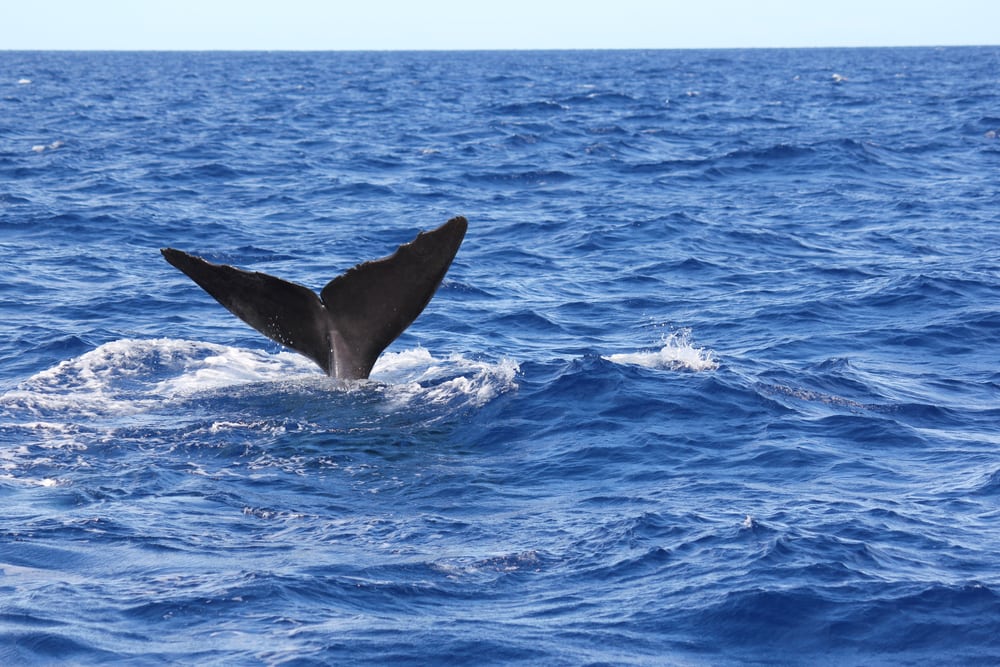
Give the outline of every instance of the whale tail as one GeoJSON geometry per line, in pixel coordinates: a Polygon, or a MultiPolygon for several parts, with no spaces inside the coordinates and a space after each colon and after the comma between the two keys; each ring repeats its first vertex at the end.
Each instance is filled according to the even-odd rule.
{"type": "Polygon", "coordinates": [[[343,379],[366,379],[375,362],[384,349],[413,322],[429,302],[450,266],[464,238],[468,220],[459,216],[401,246],[390,256],[357,265],[328,283],[318,295],[309,288],[262,273],[245,271],[231,266],[215,264],[176,249],[168,248],[160,250],[167,261],[184,273],[235,315],[269,338],[310,358],[331,376],[343,379]]]}

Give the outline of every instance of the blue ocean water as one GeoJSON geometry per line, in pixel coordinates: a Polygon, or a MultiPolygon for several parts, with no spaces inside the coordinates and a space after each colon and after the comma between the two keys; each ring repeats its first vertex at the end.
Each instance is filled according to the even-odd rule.
{"type": "Polygon", "coordinates": [[[0,661],[6,664],[680,664],[997,664],[1000,649],[1000,48],[828,50],[410,53],[0,53],[0,634],[0,661]],[[165,245],[316,287],[459,213],[470,218],[469,234],[435,299],[363,382],[341,384],[246,326],[159,257],[165,245]]]}

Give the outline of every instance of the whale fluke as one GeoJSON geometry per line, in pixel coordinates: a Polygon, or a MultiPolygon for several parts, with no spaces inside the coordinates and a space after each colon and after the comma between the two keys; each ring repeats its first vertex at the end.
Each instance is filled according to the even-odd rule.
{"type": "Polygon", "coordinates": [[[429,302],[446,273],[464,238],[468,220],[459,216],[401,246],[390,256],[357,265],[328,283],[318,295],[309,288],[262,273],[245,271],[231,266],[215,264],[173,248],[160,249],[166,260],[184,273],[235,315],[269,338],[310,358],[330,376],[343,379],[366,379],[375,362],[384,349],[412,323],[429,302]]]}

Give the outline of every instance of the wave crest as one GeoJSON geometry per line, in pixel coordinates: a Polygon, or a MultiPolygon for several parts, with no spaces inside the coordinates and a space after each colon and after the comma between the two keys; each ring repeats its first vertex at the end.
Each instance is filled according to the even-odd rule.
{"type": "Polygon", "coordinates": [[[629,353],[612,354],[603,358],[615,364],[632,365],[664,370],[684,370],[698,372],[718,370],[719,365],[714,352],[694,345],[691,340],[691,330],[686,328],[668,334],[662,341],[659,349],[629,353]]]}
{"type": "Polygon", "coordinates": [[[516,386],[517,363],[507,360],[494,363],[467,359],[459,354],[440,360],[421,348],[383,355],[376,364],[372,380],[347,382],[325,378],[309,360],[288,351],[273,353],[207,343],[170,339],[124,339],[106,343],[84,354],[62,362],[31,377],[0,396],[0,413],[8,423],[66,422],[82,418],[117,418],[165,409],[202,394],[263,385],[263,393],[274,391],[269,386],[279,386],[283,392],[296,387],[320,391],[352,392],[375,389],[400,406],[413,400],[447,405],[456,402],[479,406],[516,386]]]}

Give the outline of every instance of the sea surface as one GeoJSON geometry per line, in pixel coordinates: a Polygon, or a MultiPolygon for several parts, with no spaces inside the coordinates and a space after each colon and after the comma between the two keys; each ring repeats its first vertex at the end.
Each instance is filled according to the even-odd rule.
{"type": "Polygon", "coordinates": [[[0,52],[0,664],[487,665],[983,665],[1000,663],[1000,47],[960,48],[572,52],[150,53],[0,52]],[[457,214],[469,217],[469,235],[425,313],[382,355],[369,381],[340,382],[240,322],[159,255],[166,245],[319,289],[350,266],[379,257],[457,214]]]}

